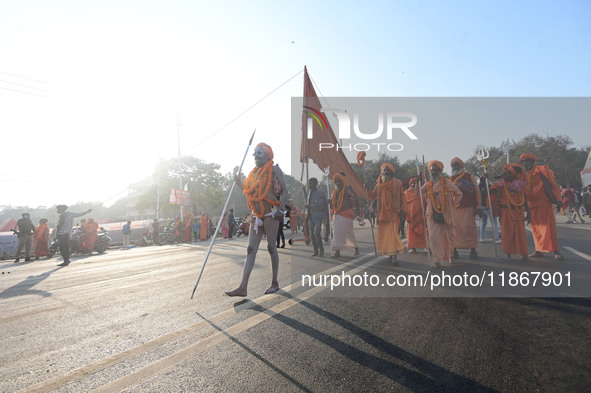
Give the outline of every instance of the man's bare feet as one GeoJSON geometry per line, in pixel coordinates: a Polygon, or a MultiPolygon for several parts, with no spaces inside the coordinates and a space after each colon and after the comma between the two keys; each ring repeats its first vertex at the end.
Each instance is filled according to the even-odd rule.
{"type": "Polygon", "coordinates": [[[238,296],[243,297],[247,296],[247,291],[246,289],[238,288],[232,291],[226,292],[225,291],[226,295],[233,297],[238,296]]]}
{"type": "Polygon", "coordinates": [[[359,250],[359,249],[357,246],[354,250],[354,254],[352,255],[356,256],[360,255],[359,250]]]}
{"type": "Polygon", "coordinates": [[[341,256],[340,251],[341,250],[336,250],[333,256],[333,257],[337,258],[341,256]]]}
{"type": "Polygon", "coordinates": [[[280,289],[278,288],[280,287],[273,285],[272,286],[268,288],[265,292],[265,294],[271,294],[276,292],[280,289]]]}

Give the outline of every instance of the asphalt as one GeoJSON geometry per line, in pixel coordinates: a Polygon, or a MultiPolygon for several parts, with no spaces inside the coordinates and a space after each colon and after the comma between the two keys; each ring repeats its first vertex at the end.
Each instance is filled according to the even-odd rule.
{"type": "Polygon", "coordinates": [[[367,274],[379,276],[416,274],[423,276],[430,272],[425,253],[401,255],[399,267],[391,266],[382,258],[374,258],[369,227],[356,228],[363,254],[357,259],[345,252],[343,258],[310,259],[311,249],[300,242],[280,251],[280,291],[273,295],[263,295],[270,281],[269,256],[261,246],[246,298],[229,298],[222,293],[239,285],[247,239],[224,240],[215,245],[194,298],[189,298],[209,244],[203,243],[109,251],[103,255],[73,258],[71,266],[59,268],[57,259],[15,264],[7,261],[0,265],[1,348],[0,359],[0,392],[28,391],[85,392],[93,391],[160,392],[252,392],[256,391],[325,392],[589,392],[591,372],[591,300],[584,288],[591,292],[591,247],[589,243],[591,224],[563,224],[564,216],[558,216],[558,230],[564,261],[557,263],[546,256],[527,263],[495,257],[492,243],[479,245],[479,260],[471,261],[463,250],[456,266],[442,269],[449,274],[514,271],[522,273],[536,271],[567,274],[581,284],[581,296],[559,296],[570,292],[544,292],[531,298],[528,291],[515,294],[474,288],[470,292],[454,290],[443,295],[421,290],[393,292],[390,288],[341,288],[332,291],[327,287],[301,286],[301,276],[313,260],[314,271],[327,274],[367,274]]]}

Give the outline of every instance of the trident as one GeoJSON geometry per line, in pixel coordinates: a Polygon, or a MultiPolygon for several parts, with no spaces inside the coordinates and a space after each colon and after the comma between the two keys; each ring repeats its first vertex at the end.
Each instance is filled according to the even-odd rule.
{"type": "Polygon", "coordinates": [[[486,188],[489,204],[489,210],[491,214],[491,224],[493,231],[493,242],[495,255],[495,259],[498,259],[496,244],[496,229],[494,224],[493,209],[492,203],[490,195],[489,185],[488,178],[488,164],[487,160],[489,157],[489,151],[484,148],[483,146],[479,146],[477,156],[480,161],[484,169],[485,177],[486,188]]]}

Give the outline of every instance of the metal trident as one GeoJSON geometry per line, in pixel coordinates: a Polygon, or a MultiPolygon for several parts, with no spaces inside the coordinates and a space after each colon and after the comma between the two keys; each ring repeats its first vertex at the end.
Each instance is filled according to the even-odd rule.
{"type": "Polygon", "coordinates": [[[485,178],[486,188],[489,204],[489,208],[491,220],[490,219],[493,232],[493,243],[495,255],[495,259],[499,258],[497,254],[496,239],[496,230],[494,222],[493,209],[492,202],[490,196],[489,184],[488,179],[488,164],[487,160],[489,157],[489,151],[482,146],[479,146],[477,154],[478,159],[481,161],[481,165],[483,166],[485,174],[485,178]]]}

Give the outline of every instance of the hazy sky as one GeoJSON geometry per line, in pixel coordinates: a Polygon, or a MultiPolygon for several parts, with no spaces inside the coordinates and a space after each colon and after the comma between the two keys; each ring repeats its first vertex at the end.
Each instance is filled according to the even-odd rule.
{"type": "MultiPolygon", "coordinates": [[[[291,97],[303,95],[302,68],[306,65],[321,95],[337,97],[444,97],[589,96],[591,60],[591,8],[586,1],[546,2],[472,2],[408,1],[403,2],[297,1],[73,1],[4,1],[0,2],[0,124],[3,140],[0,205],[50,205],[83,201],[114,202],[113,196],[125,197],[128,185],[151,175],[159,158],[177,157],[177,127],[180,135],[181,153],[221,164],[225,173],[239,164],[253,129],[257,129],[255,142],[265,141],[275,149],[275,161],[290,172],[291,97]],[[278,89],[235,121],[229,123],[278,87],[278,89]]],[[[548,129],[543,132],[571,135],[577,146],[591,144],[591,139],[580,130],[548,129]]],[[[468,157],[473,145],[462,146],[461,135],[452,135],[459,151],[446,154],[468,157]]],[[[481,143],[496,146],[502,141],[500,134],[481,133],[481,143]]],[[[245,167],[249,170],[253,163],[249,156],[245,167]]]]}

